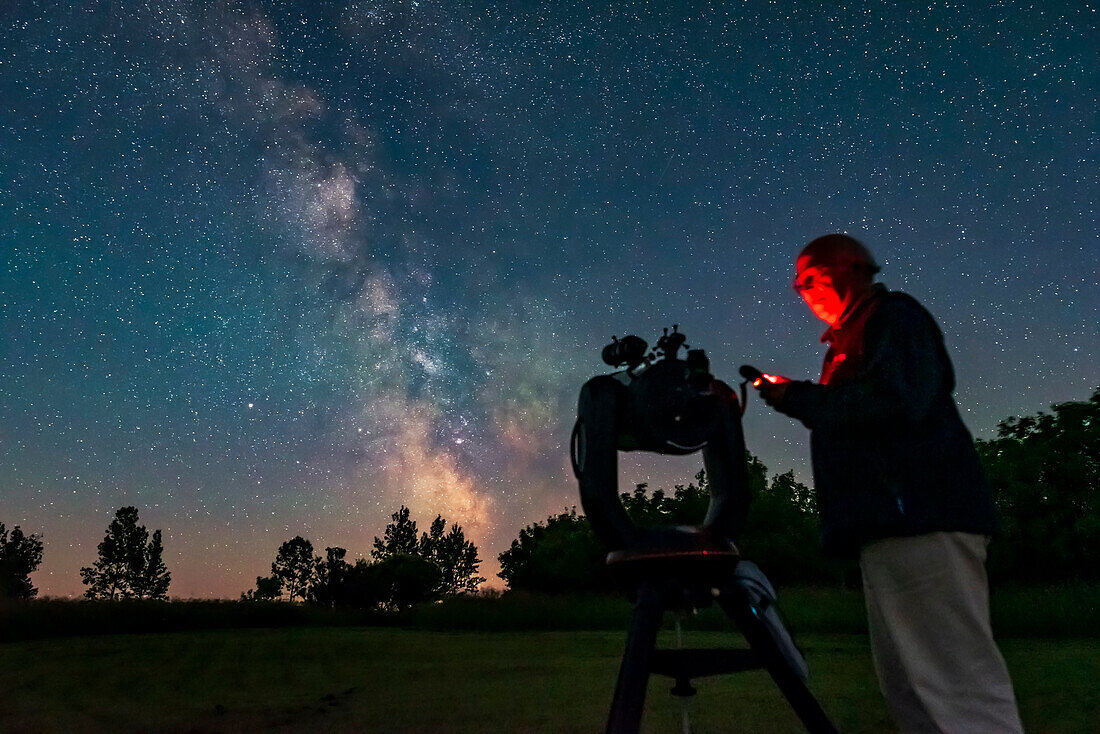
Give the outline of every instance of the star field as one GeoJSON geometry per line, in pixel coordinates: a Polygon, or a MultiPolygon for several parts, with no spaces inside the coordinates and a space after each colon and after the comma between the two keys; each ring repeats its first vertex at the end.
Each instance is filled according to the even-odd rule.
{"type": "MultiPolygon", "coordinates": [[[[73,595],[115,509],[133,503],[149,528],[162,528],[173,597],[236,596],[266,571],[280,542],[297,534],[362,556],[401,503],[424,525],[438,513],[462,524],[480,547],[486,577],[519,528],[578,502],[565,450],[580,384],[603,369],[598,351],[613,335],[634,332],[650,340],[675,321],[729,383],[746,361],[800,379],[819,374],[822,329],[790,289],[794,253],[817,234],[846,230],[865,241],[883,266],[882,282],[918,297],[941,322],[958,375],[957,400],[973,433],[988,438],[998,420],[1085,398],[1100,384],[1098,317],[1096,12],[1088,3],[902,4],[871,2],[820,8],[779,3],[621,3],[610,9],[558,3],[308,2],[213,1],[110,4],[23,2],[0,19],[0,254],[0,522],[44,534],[46,559],[33,579],[45,595],[73,595]]],[[[772,469],[809,478],[807,436],[802,428],[752,402],[745,420],[749,447],[772,469]]],[[[690,477],[699,462],[627,456],[621,479],[667,485],[690,477]]]]}

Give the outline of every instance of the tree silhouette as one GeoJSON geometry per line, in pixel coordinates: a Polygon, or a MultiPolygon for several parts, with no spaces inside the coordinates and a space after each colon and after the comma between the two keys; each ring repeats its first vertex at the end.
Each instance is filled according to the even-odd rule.
{"type": "Polygon", "coordinates": [[[391,522],[385,527],[382,540],[375,536],[371,553],[372,558],[379,561],[398,554],[413,555],[420,555],[420,544],[418,540],[416,522],[410,519],[410,509],[402,505],[399,510],[391,515],[391,522]]]}
{"type": "MultiPolygon", "coordinates": [[[[447,532],[447,524],[440,514],[436,517],[428,531],[417,537],[417,523],[410,518],[410,509],[402,505],[399,510],[391,515],[391,521],[384,530],[382,539],[375,536],[371,556],[378,563],[397,556],[419,557],[432,563],[440,573],[435,590],[436,597],[455,595],[473,591],[486,579],[476,574],[481,562],[476,545],[466,539],[462,528],[455,522],[447,532]]],[[[404,561],[393,568],[415,568],[414,564],[404,561]]]]}
{"type": "Polygon", "coordinates": [[[36,596],[38,590],[30,581],[29,575],[34,572],[42,561],[43,545],[40,536],[34,534],[26,536],[18,525],[13,528],[9,534],[3,523],[0,523],[0,598],[30,599],[36,596]]]}
{"type": "Polygon", "coordinates": [[[98,557],[93,565],[79,570],[83,582],[87,587],[85,597],[96,599],[136,598],[141,599],[166,599],[171,576],[162,559],[163,549],[160,530],[155,530],[150,542],[148,529],[138,523],[138,510],[133,506],[120,508],[109,525],[104,540],[98,545],[98,557]]]}
{"type": "Polygon", "coordinates": [[[282,585],[279,579],[274,577],[263,577],[261,576],[256,578],[256,589],[247,591],[241,594],[241,599],[245,601],[272,601],[276,600],[281,596],[282,590],[282,585]]]}
{"type": "Polygon", "coordinates": [[[361,609],[373,610],[386,603],[392,592],[392,588],[384,588],[384,572],[380,571],[381,562],[370,562],[363,558],[358,558],[353,566],[349,564],[344,571],[342,584],[335,604],[361,609]]]}
{"type": "Polygon", "coordinates": [[[157,529],[153,533],[150,541],[144,552],[143,565],[140,571],[135,573],[131,583],[136,596],[145,599],[167,599],[167,592],[170,581],[170,574],[162,560],[163,550],[161,530],[157,529]]]}
{"type": "Polygon", "coordinates": [[[1100,578],[1100,389],[1086,401],[1054,404],[1051,413],[1040,412],[1036,415],[1008,419],[998,424],[996,439],[975,442],[993,491],[1001,518],[1002,534],[990,545],[990,574],[997,578],[1033,582],[1100,578]]]}
{"type": "Polygon", "coordinates": [[[508,585],[509,589],[555,593],[588,592],[609,589],[604,562],[606,551],[595,535],[588,520],[574,509],[551,517],[544,522],[534,523],[523,528],[508,550],[499,555],[501,570],[498,574],[508,585]]]}
{"type": "Polygon", "coordinates": [[[774,475],[767,482],[765,466],[754,458],[749,464],[749,474],[754,496],[738,548],[746,558],[758,563],[774,583],[808,583],[818,585],[858,585],[857,568],[853,562],[828,558],[823,555],[819,541],[819,523],[816,512],[816,496],[810,488],[796,480],[792,471],[774,475]]]}
{"type": "Polygon", "coordinates": [[[316,581],[318,569],[321,559],[313,555],[313,547],[310,541],[298,536],[281,544],[271,568],[272,578],[278,580],[281,589],[285,590],[290,600],[307,601],[310,589],[316,581]]]}
{"type": "Polygon", "coordinates": [[[416,604],[438,598],[437,590],[441,579],[441,572],[435,564],[421,556],[402,553],[398,553],[389,556],[368,566],[368,577],[379,595],[383,606],[395,611],[404,610],[416,604]]]}
{"type": "Polygon", "coordinates": [[[709,503],[709,486],[705,470],[699,470],[695,476],[695,482],[687,485],[675,485],[673,494],[668,496],[663,489],[656,489],[649,495],[647,482],[637,484],[633,493],[620,493],[620,500],[628,515],[640,527],[649,527],[673,525],[697,525],[704,519],[709,503]]]}
{"type": "Polygon", "coordinates": [[[351,566],[344,560],[347,552],[345,548],[335,547],[326,547],[326,559],[318,561],[316,577],[309,591],[310,600],[325,606],[336,606],[345,602],[347,581],[351,566]]]}
{"type": "Polygon", "coordinates": [[[427,533],[422,534],[419,545],[419,555],[433,563],[440,570],[440,581],[436,589],[437,594],[441,596],[452,596],[475,591],[486,579],[476,574],[481,562],[478,556],[478,549],[473,543],[467,540],[461,527],[456,523],[445,533],[446,521],[438,514],[427,533]]]}
{"type": "Polygon", "coordinates": [[[256,577],[256,588],[240,595],[245,600],[275,600],[284,594],[291,600],[299,600],[330,607],[349,606],[366,609],[381,608],[399,610],[420,602],[473,591],[484,579],[476,574],[480,564],[477,547],[467,539],[459,524],[452,524],[448,531],[445,519],[438,515],[429,530],[418,538],[416,524],[410,517],[410,510],[403,505],[392,517],[381,538],[375,537],[370,561],[361,557],[353,564],[347,562],[347,549],[327,546],[325,559],[314,556],[312,543],[298,535],[279,547],[270,577],[256,577]]]}

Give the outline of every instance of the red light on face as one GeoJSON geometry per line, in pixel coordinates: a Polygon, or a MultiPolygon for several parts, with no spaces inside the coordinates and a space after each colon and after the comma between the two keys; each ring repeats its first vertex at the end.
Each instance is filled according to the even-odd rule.
{"type": "Polygon", "coordinates": [[[834,276],[838,277],[843,272],[841,269],[819,265],[811,265],[807,258],[800,258],[796,264],[797,275],[793,286],[815,315],[830,325],[834,325],[843,311],[846,304],[838,289],[838,285],[834,281],[834,276]]]}

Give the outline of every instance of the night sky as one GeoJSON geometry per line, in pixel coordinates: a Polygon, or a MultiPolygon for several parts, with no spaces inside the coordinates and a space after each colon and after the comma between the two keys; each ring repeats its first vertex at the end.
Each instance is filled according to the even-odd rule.
{"type": "MultiPolygon", "coordinates": [[[[957,402],[976,437],[991,437],[999,420],[1086,398],[1100,385],[1096,12],[1090,3],[998,3],[978,11],[957,3],[719,3],[221,2],[43,2],[5,3],[0,24],[0,522],[44,535],[46,560],[32,578],[43,595],[80,595],[80,575],[118,507],[135,504],[145,526],[163,529],[172,597],[236,597],[268,570],[279,543],[297,534],[360,557],[402,503],[424,529],[437,514],[461,523],[480,548],[484,575],[496,580],[496,558],[523,526],[578,503],[566,452],[578,389],[603,367],[598,352],[613,334],[635,332],[650,341],[673,322],[710,355],[714,373],[732,383],[742,362],[797,378],[817,378],[823,328],[791,289],[794,254],[815,235],[844,230],[864,240],[883,266],[882,282],[918,297],[940,321],[958,374],[957,402]]],[[[753,400],[745,420],[749,448],[771,468],[810,480],[806,430],[753,400]]],[[[671,460],[629,456],[621,483],[685,481],[700,465],[698,456],[671,460]]]]}

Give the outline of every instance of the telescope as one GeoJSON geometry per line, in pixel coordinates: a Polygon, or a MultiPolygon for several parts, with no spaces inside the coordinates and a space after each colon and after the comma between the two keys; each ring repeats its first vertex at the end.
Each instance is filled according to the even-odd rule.
{"type": "Polygon", "coordinates": [[[647,353],[647,342],[633,335],[615,339],[602,350],[603,360],[611,366],[625,368],[612,374],[593,377],[582,388],[578,403],[578,418],[570,441],[573,470],[579,482],[582,507],[597,536],[612,553],[650,549],[665,552],[712,551],[733,554],[749,507],[749,486],[740,406],[733,390],[710,373],[709,361],[702,349],[689,349],[684,335],[673,325],[671,334],[666,327],[653,352],[647,353]],[[669,455],[687,455],[701,450],[710,493],[710,506],[700,525],[689,527],[640,528],[629,518],[618,496],[618,451],[645,451],[669,455]],[[680,359],[680,349],[687,349],[686,358],[680,359]]]}
{"type": "MultiPolygon", "coordinates": [[[[694,694],[693,678],[765,668],[807,729],[814,734],[837,734],[835,729],[806,685],[807,665],[776,612],[774,587],[758,567],[742,558],[737,545],[750,503],[747,456],[741,421],[742,410],[734,391],[711,374],[709,361],[702,349],[690,349],[675,323],[670,334],[667,327],[650,353],[646,342],[635,334],[613,339],[602,351],[603,361],[619,371],[589,379],[580,390],[577,418],[570,441],[571,462],[579,483],[582,506],[596,535],[608,550],[606,563],[614,578],[627,588],[635,608],[608,718],[606,734],[637,734],[641,723],[648,679],[653,672],[676,680],[672,693],[685,699],[694,694]],[[646,451],[674,456],[702,452],[710,498],[705,518],[696,526],[640,527],[632,521],[621,502],[618,484],[618,451],[646,451]],[[749,649],[658,649],[657,638],[665,611],[694,611],[716,601],[749,642],[749,649]],[[679,358],[680,349],[687,349],[685,360],[679,358]]],[[[771,378],[746,365],[740,371],[747,382],[771,378]]],[[[689,730],[685,708],[685,730],[689,730]]]]}

